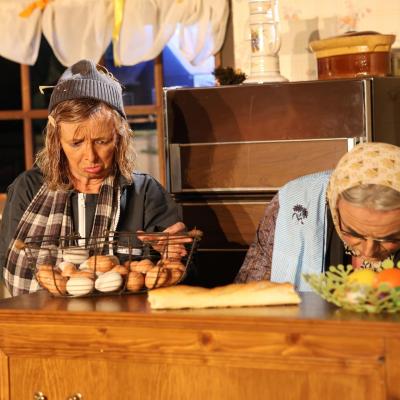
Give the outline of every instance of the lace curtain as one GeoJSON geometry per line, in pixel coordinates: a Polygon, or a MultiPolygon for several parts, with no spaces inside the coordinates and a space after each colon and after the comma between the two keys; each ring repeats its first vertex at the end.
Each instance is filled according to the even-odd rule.
{"type": "MultiPolygon", "coordinates": [[[[114,8],[118,1],[112,0],[51,0],[43,10],[35,8],[28,17],[22,18],[19,13],[35,2],[28,0],[0,0],[0,13],[1,27],[0,56],[22,64],[33,65],[37,59],[40,43],[41,33],[45,36],[58,60],[66,67],[83,58],[99,61],[112,39],[114,24],[114,8]]],[[[229,0],[125,0],[122,19],[119,31],[119,38],[114,43],[114,56],[123,65],[133,65],[156,57],[168,43],[174,34],[179,36],[179,49],[184,57],[194,65],[200,64],[221,48],[224,39],[229,11],[229,0]]]]}

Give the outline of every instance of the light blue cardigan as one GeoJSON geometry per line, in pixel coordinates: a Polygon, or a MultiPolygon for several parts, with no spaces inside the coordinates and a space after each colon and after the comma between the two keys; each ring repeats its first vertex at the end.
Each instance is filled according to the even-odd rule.
{"type": "Polygon", "coordinates": [[[322,273],[326,249],[326,232],[327,226],[326,217],[326,191],[329,179],[332,171],[324,171],[295,179],[284,186],[279,192],[279,210],[276,224],[272,260],[271,281],[278,282],[292,282],[299,291],[311,291],[310,287],[301,276],[305,273],[322,273]]]}

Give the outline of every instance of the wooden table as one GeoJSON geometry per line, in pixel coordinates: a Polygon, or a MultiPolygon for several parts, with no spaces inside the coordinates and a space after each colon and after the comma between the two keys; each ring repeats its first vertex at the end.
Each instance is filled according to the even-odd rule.
{"type": "Polygon", "coordinates": [[[400,399],[400,315],[369,315],[346,312],[328,304],[313,294],[303,294],[301,306],[282,306],[250,308],[168,311],[151,311],[144,295],[135,295],[88,298],[54,298],[43,292],[0,301],[0,400],[46,399],[51,400],[76,399],[79,392],[84,400],[121,399],[199,400],[276,399],[400,399]]]}

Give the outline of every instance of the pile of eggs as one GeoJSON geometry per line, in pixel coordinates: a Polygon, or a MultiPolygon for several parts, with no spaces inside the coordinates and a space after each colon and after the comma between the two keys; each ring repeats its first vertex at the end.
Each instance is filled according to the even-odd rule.
{"type": "Polygon", "coordinates": [[[175,285],[182,277],[186,267],[180,260],[162,259],[155,264],[149,259],[144,259],[137,261],[126,261],[123,266],[115,255],[98,255],[89,257],[88,249],[73,249],[63,252],[63,261],[54,266],[47,264],[38,265],[36,277],[40,285],[55,295],[85,296],[93,292],[109,293],[125,290],[131,292],[135,292],[161,287],[175,285]]]}

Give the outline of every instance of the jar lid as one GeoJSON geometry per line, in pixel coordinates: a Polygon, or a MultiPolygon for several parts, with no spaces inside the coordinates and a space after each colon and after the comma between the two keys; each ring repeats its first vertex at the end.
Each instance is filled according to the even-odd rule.
{"type": "Polygon", "coordinates": [[[315,53],[317,58],[321,58],[340,55],[374,52],[389,52],[393,43],[395,40],[396,36],[392,34],[388,34],[386,35],[371,31],[366,31],[362,32],[351,32],[338,36],[320,40],[312,41],[309,46],[311,50],[315,53]]]}

